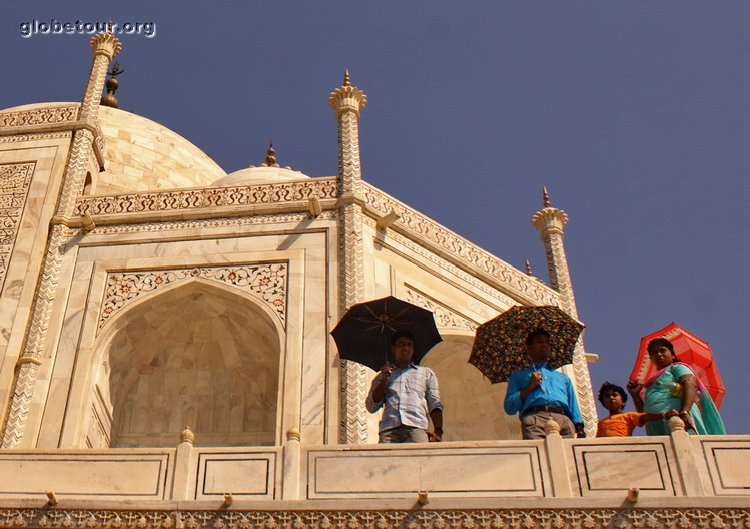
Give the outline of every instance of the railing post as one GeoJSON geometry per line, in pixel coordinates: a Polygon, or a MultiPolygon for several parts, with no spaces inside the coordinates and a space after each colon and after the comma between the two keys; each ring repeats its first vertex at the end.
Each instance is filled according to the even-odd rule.
{"type": "Polygon", "coordinates": [[[187,500],[189,492],[188,490],[189,484],[191,456],[193,449],[194,433],[187,426],[182,432],[180,438],[180,444],[177,446],[174,470],[172,500],[187,500]]]}
{"type": "Polygon", "coordinates": [[[671,432],[671,439],[676,461],[678,471],[682,482],[685,495],[689,497],[698,496],[707,496],[700,477],[699,470],[695,456],[692,441],[689,434],[685,430],[683,421],[678,417],[672,417],[667,421],[671,432]]]}
{"type": "Polygon", "coordinates": [[[300,483],[300,459],[301,455],[300,438],[300,432],[294,428],[287,430],[287,441],[283,448],[283,479],[282,499],[287,500],[294,500],[299,499],[300,483]]]}
{"type": "Polygon", "coordinates": [[[567,459],[562,436],[560,434],[560,425],[552,419],[549,419],[545,425],[546,438],[545,439],[545,444],[552,483],[554,497],[559,498],[569,498],[573,496],[567,465],[567,459]]]}

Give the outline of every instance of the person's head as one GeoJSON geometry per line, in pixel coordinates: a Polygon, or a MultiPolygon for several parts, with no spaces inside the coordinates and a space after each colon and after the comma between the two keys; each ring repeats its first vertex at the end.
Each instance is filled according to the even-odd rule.
{"type": "Polygon", "coordinates": [[[548,360],[550,352],[550,333],[543,329],[539,328],[539,329],[534,330],[527,335],[525,343],[530,359],[536,364],[544,363],[548,360]]]}
{"type": "Polygon", "coordinates": [[[664,338],[658,338],[651,340],[648,344],[647,349],[650,359],[659,370],[670,365],[675,361],[675,357],[673,344],[668,340],[664,338]]]}
{"type": "Polygon", "coordinates": [[[624,408],[628,398],[624,388],[606,381],[600,388],[598,398],[602,405],[612,414],[619,413],[624,408]]]}
{"type": "Polygon", "coordinates": [[[406,367],[412,360],[414,354],[415,340],[414,335],[408,331],[398,331],[391,336],[391,352],[393,356],[395,364],[400,367],[406,367]]]}

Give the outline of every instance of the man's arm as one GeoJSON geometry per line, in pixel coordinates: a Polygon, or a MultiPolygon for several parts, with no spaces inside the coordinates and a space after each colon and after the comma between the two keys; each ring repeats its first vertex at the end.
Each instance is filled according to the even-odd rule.
{"type": "Polygon", "coordinates": [[[439,442],[442,441],[443,431],[443,413],[441,408],[436,408],[431,411],[430,415],[433,425],[434,429],[434,433],[427,432],[429,437],[431,441],[439,442]]]}
{"type": "Polygon", "coordinates": [[[371,385],[371,388],[368,394],[365,405],[368,412],[373,413],[377,412],[383,405],[384,397],[384,393],[390,377],[390,369],[387,375],[382,371],[376,376],[371,385]]]}
{"type": "Polygon", "coordinates": [[[434,429],[434,433],[428,432],[431,441],[441,441],[443,433],[443,406],[440,399],[437,377],[430,369],[428,375],[425,393],[425,397],[432,421],[434,429]]]}
{"type": "Polygon", "coordinates": [[[507,415],[515,415],[520,411],[523,400],[521,397],[521,388],[518,383],[516,373],[512,373],[508,382],[508,385],[504,402],[504,409],[507,415]]]}

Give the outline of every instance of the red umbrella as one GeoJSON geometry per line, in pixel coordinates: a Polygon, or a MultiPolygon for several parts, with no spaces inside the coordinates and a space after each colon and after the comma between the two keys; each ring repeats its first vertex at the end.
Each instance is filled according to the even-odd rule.
{"type": "Polygon", "coordinates": [[[638,356],[629,379],[638,381],[642,383],[657,371],[650,359],[647,350],[648,343],[655,338],[666,338],[673,344],[677,360],[693,366],[696,373],[708,390],[718,410],[726,392],[710,347],[707,343],[679,326],[674,322],[662,329],[641,338],[638,356]]]}

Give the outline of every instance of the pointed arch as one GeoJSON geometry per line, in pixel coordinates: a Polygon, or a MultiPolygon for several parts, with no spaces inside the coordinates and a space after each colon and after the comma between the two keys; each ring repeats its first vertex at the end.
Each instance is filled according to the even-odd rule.
{"type": "Polygon", "coordinates": [[[278,319],[263,302],[251,294],[232,287],[198,278],[192,278],[144,296],[120,310],[103,328],[97,339],[95,358],[99,366],[108,365],[109,374],[102,368],[95,381],[98,393],[107,396],[112,421],[110,438],[112,446],[173,446],[181,430],[188,425],[195,431],[197,445],[226,446],[273,444],[276,438],[280,360],[284,334],[278,319]]]}

